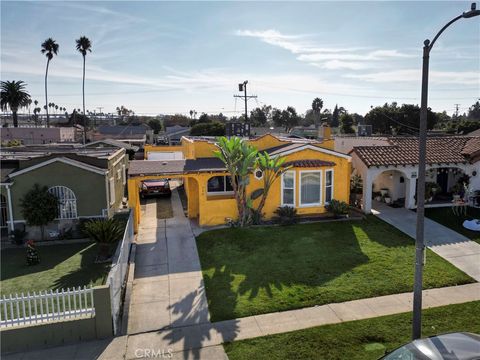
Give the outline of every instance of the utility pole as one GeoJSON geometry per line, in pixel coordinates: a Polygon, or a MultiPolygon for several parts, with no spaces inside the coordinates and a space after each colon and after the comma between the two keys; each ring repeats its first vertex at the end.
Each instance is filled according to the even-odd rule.
{"type": "Polygon", "coordinates": [[[412,341],[421,338],[422,322],[422,303],[423,273],[425,248],[424,233],[424,218],[426,167],[427,143],[428,81],[429,83],[429,62],[431,50],[439,36],[453,23],[463,18],[471,18],[480,15],[480,10],[476,10],[476,4],[472,3],[470,11],[465,12],[448,22],[435,36],[432,41],[428,39],[424,41],[423,54],[421,101],[419,135],[419,152],[417,194],[417,217],[416,230],[415,253],[415,270],[414,283],[413,306],[412,333],[412,341]]]}
{"type": "Polygon", "coordinates": [[[235,98],[244,98],[245,108],[245,123],[248,123],[248,112],[247,105],[248,99],[255,98],[258,96],[254,95],[247,96],[247,88],[248,80],[247,80],[242,83],[238,84],[239,90],[239,92],[244,92],[244,95],[234,95],[235,98]]]}

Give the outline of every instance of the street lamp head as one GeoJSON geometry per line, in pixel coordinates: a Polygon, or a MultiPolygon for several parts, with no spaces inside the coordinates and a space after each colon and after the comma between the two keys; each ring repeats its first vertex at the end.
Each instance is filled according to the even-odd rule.
{"type": "Polygon", "coordinates": [[[464,12],[462,15],[463,18],[469,18],[473,17],[478,16],[480,15],[480,10],[477,10],[476,7],[476,3],[472,3],[471,6],[471,10],[467,12],[464,12]]]}

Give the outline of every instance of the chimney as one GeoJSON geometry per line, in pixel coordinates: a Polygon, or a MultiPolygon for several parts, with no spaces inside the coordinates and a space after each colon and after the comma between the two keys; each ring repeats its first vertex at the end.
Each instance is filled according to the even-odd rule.
{"type": "Polygon", "coordinates": [[[323,122],[319,128],[318,127],[318,132],[317,137],[319,138],[326,139],[330,139],[331,137],[331,129],[327,122],[323,122]]]}

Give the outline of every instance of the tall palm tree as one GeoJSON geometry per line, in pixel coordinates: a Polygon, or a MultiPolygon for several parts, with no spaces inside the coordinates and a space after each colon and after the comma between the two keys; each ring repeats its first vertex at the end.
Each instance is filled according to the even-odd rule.
{"type": "Polygon", "coordinates": [[[18,109],[22,107],[27,106],[30,99],[30,95],[28,93],[25,89],[26,84],[22,81],[1,81],[0,85],[1,89],[0,107],[4,112],[9,107],[12,112],[12,115],[14,127],[18,127],[18,118],[17,113],[18,109]]]}
{"type": "MultiPolygon", "coordinates": [[[[91,44],[90,40],[86,37],[85,36],[81,36],[80,38],[76,40],[76,49],[82,54],[83,60],[83,79],[82,84],[83,106],[83,114],[86,115],[85,108],[85,64],[87,52],[91,52],[91,44]]],[[[85,144],[86,136],[86,121],[84,124],[84,138],[83,140],[85,144]]]]}
{"type": "Polygon", "coordinates": [[[323,100],[317,97],[317,98],[314,99],[312,103],[312,109],[315,115],[315,127],[318,128],[319,124],[320,113],[322,108],[323,108],[323,100]]]}
{"type": "MultiPolygon", "coordinates": [[[[46,39],[41,45],[41,53],[46,55],[47,59],[46,71],[45,76],[45,103],[47,106],[48,102],[48,98],[47,83],[49,64],[53,57],[53,56],[58,54],[59,46],[54,39],[50,38],[46,39]]],[[[47,127],[49,127],[49,119],[48,106],[45,107],[47,118],[47,127]]]]}

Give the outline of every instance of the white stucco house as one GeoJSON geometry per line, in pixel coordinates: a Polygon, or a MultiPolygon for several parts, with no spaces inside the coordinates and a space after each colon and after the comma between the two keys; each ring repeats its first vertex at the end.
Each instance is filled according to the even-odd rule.
{"type": "MultiPolygon", "coordinates": [[[[366,213],[370,213],[372,208],[372,197],[378,191],[387,192],[391,201],[411,209],[416,208],[416,195],[418,171],[418,137],[386,137],[384,138],[375,138],[375,142],[370,145],[364,145],[365,139],[362,139],[362,146],[353,145],[350,153],[355,174],[360,175],[363,181],[362,209],[366,213]]],[[[428,202],[425,206],[452,206],[452,192],[456,184],[468,179],[469,185],[465,200],[475,202],[474,193],[480,189],[480,136],[439,136],[427,138],[427,182],[436,183],[436,190],[435,200],[428,202]]]]}

